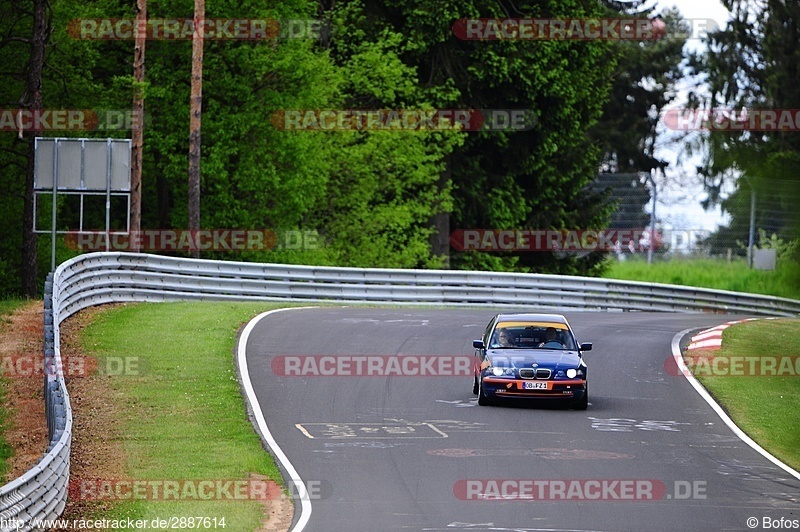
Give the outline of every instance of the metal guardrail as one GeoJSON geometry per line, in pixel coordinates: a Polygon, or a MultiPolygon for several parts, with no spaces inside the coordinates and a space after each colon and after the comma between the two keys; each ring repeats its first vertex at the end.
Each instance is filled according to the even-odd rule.
{"type": "Polygon", "coordinates": [[[65,317],[57,312],[59,297],[58,289],[54,290],[53,274],[49,274],[45,285],[44,304],[44,392],[49,442],[46,452],[36,465],[21,476],[0,488],[0,522],[3,531],[18,530],[32,530],[43,520],[57,519],[64,510],[68,491],[72,416],[68,393],[64,382],[60,352],[60,338],[58,326],[65,317]]]}
{"type": "MultiPolygon", "coordinates": [[[[551,310],[555,309],[734,313],[792,317],[800,315],[800,301],[768,296],[670,285],[569,276],[464,271],[343,268],[198,260],[141,254],[103,252],[82,255],[60,265],[45,287],[45,360],[51,359],[57,368],[61,368],[59,326],[64,319],[86,307],[112,302],[135,301],[237,300],[438,305],[551,310]]],[[[60,371],[45,378],[45,394],[50,445],[39,463],[19,478],[0,488],[0,519],[51,519],[60,515],[66,503],[72,420],[68,394],[60,371]]]]}
{"type": "Polygon", "coordinates": [[[65,276],[60,289],[61,298],[60,311],[70,314],[83,307],[109,301],[168,301],[194,299],[217,300],[251,300],[398,304],[453,305],[555,309],[738,313],[777,316],[795,316],[800,314],[800,301],[761,295],[661,284],[554,275],[437,270],[370,269],[269,264],[198,260],[130,253],[94,253],[81,256],[65,264],[65,276]]]}

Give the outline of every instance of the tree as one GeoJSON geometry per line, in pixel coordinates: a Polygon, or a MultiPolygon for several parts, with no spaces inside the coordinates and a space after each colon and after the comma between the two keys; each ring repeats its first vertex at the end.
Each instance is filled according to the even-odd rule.
{"type": "MultiPolygon", "coordinates": [[[[800,54],[796,45],[800,37],[800,3],[777,0],[722,0],[732,15],[726,27],[710,35],[706,53],[692,57],[691,65],[695,73],[706,75],[708,82],[708,96],[699,91],[691,99],[701,109],[763,110],[800,108],[800,54]]],[[[712,131],[703,136],[693,150],[707,149],[708,159],[699,170],[710,197],[706,205],[711,206],[722,201],[721,192],[726,184],[733,181],[736,191],[721,205],[731,214],[732,222],[719,236],[746,241],[749,215],[749,197],[752,186],[761,200],[770,200],[772,213],[758,213],[758,223],[772,226],[780,238],[795,239],[800,231],[800,214],[796,206],[800,200],[800,178],[796,171],[800,158],[800,139],[795,131],[712,131]]]]}
{"type": "MultiPolygon", "coordinates": [[[[599,3],[571,1],[480,2],[476,1],[386,0],[362,6],[360,2],[340,3],[335,11],[347,20],[348,31],[331,45],[334,58],[347,57],[356,42],[380,40],[386,31],[405,35],[407,43],[399,58],[418,73],[419,87],[433,107],[444,109],[530,109],[538,121],[529,131],[470,132],[441,169],[440,189],[452,186],[453,210],[450,214],[450,228],[553,229],[603,226],[607,218],[607,208],[595,206],[595,199],[584,187],[595,175],[601,157],[597,146],[587,138],[587,131],[598,119],[608,94],[615,59],[607,42],[497,40],[493,41],[467,41],[456,38],[452,24],[462,18],[549,17],[588,17],[603,14],[599,3]]],[[[558,257],[550,253],[520,253],[494,254],[468,252],[452,254],[450,264],[459,268],[516,269],[569,273],[593,272],[603,257],[558,257]]]]}
{"type": "MultiPolygon", "coordinates": [[[[188,187],[189,230],[197,231],[200,227],[200,177],[201,143],[202,94],[204,29],[205,15],[205,0],[195,0],[192,58],[190,109],[189,156],[188,187]]],[[[193,253],[195,258],[199,257],[199,250],[193,253]]]]}
{"type": "MultiPolygon", "coordinates": [[[[662,12],[661,17],[665,24],[667,38],[645,41],[620,41],[614,43],[614,51],[618,58],[609,98],[605,104],[602,116],[591,132],[591,136],[601,147],[603,154],[598,177],[591,189],[599,191],[606,190],[614,211],[611,217],[610,227],[624,229],[649,227],[651,217],[644,209],[651,201],[651,194],[647,186],[647,176],[656,173],[663,174],[668,166],[667,162],[655,156],[656,141],[660,133],[657,129],[664,109],[672,102],[677,93],[675,85],[682,77],[683,49],[689,29],[679,12],[673,9],[662,12]]],[[[639,18],[653,18],[652,10],[644,9],[641,2],[626,4],[608,2],[611,17],[623,15],[639,18]]]]}
{"type": "MultiPolygon", "coordinates": [[[[29,216],[32,225],[32,211],[25,210],[32,192],[27,181],[30,148],[28,139],[19,138],[14,127],[9,127],[8,118],[15,119],[6,115],[0,137],[0,221],[2,225],[0,232],[0,293],[14,292],[21,293],[21,281],[24,274],[28,291],[31,279],[35,279],[35,270],[26,274],[23,265],[23,255],[26,263],[36,251],[35,236],[24,222],[29,216]],[[25,253],[19,253],[24,246],[25,253]]],[[[14,109],[20,107],[20,100],[26,97],[27,78],[25,68],[31,57],[31,36],[33,32],[33,23],[30,11],[22,9],[22,6],[9,0],[5,0],[0,5],[0,53],[4,82],[0,87],[0,109],[14,109]]]]}
{"type": "Polygon", "coordinates": [[[133,125],[131,135],[131,184],[130,201],[131,217],[130,230],[134,235],[141,230],[141,189],[144,116],[145,55],[147,35],[146,29],[147,19],[147,0],[137,0],[135,28],[134,69],[133,125]]]}
{"type": "MultiPolygon", "coordinates": [[[[613,43],[613,51],[617,57],[617,66],[614,71],[610,95],[604,107],[602,117],[592,131],[592,136],[603,148],[602,172],[642,172],[649,173],[653,170],[664,171],[668,163],[655,157],[655,147],[662,110],[674,100],[676,94],[675,85],[682,77],[683,48],[686,39],[677,35],[686,35],[689,29],[677,10],[666,10],[661,16],[666,24],[667,38],[647,41],[619,41],[613,43]]],[[[616,16],[624,15],[639,18],[652,18],[652,11],[642,11],[634,4],[625,6],[624,11],[611,11],[616,16]]]]}

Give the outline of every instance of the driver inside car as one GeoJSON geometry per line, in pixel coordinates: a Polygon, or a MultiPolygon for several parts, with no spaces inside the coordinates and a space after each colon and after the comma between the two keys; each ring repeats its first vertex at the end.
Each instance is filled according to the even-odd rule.
{"type": "Polygon", "coordinates": [[[539,347],[558,348],[564,348],[564,344],[559,340],[558,335],[556,329],[552,327],[548,327],[545,332],[545,340],[539,344],[539,347]]]}

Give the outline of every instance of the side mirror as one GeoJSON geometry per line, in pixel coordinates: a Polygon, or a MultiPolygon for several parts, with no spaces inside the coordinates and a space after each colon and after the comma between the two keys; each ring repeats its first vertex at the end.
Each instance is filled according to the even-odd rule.
{"type": "Polygon", "coordinates": [[[586,342],[588,343],[581,343],[580,346],[580,351],[591,351],[593,346],[594,345],[590,342],[586,342]]]}
{"type": "Polygon", "coordinates": [[[473,340],[472,344],[474,348],[478,349],[482,349],[485,347],[483,341],[481,340],[473,340]]]}

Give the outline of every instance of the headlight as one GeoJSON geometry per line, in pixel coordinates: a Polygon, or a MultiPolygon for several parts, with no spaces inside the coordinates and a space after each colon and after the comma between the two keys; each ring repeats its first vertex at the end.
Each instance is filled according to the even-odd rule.
{"type": "Polygon", "coordinates": [[[505,368],[496,366],[491,368],[491,370],[494,376],[514,376],[514,368],[505,368]]]}
{"type": "Polygon", "coordinates": [[[566,371],[566,373],[567,377],[571,379],[576,377],[577,373],[577,370],[572,368],[571,368],[566,371]]]}

